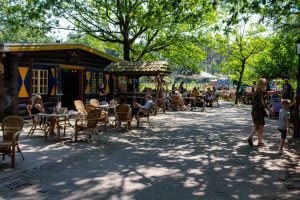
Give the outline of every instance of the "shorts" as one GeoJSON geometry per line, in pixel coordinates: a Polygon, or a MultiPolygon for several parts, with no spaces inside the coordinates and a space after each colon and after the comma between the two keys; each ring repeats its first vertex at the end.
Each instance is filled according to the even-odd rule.
{"type": "Polygon", "coordinates": [[[252,110],[251,114],[253,122],[253,123],[256,127],[260,126],[264,126],[265,125],[264,114],[264,110],[262,109],[258,109],[256,110],[252,110]]]}
{"type": "Polygon", "coordinates": [[[280,132],[281,133],[281,137],[282,139],[286,139],[287,131],[288,130],[279,129],[278,127],[278,129],[280,132]]]}

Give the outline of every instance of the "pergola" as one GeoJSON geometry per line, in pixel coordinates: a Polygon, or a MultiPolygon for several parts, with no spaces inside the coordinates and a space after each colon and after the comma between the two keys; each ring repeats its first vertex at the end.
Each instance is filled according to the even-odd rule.
{"type": "MultiPolygon", "coordinates": [[[[137,91],[135,87],[133,92],[118,92],[116,89],[116,82],[118,78],[118,77],[123,76],[130,78],[134,80],[138,79],[143,76],[152,76],[156,77],[157,83],[155,92],[154,96],[155,96],[154,104],[155,102],[155,108],[157,108],[157,101],[160,90],[163,77],[171,74],[171,70],[167,62],[166,61],[136,62],[131,62],[126,61],[122,62],[114,62],[110,64],[104,69],[105,73],[111,74],[113,78],[114,83],[113,87],[114,89],[113,94],[114,96],[119,93],[123,95],[144,95],[145,93],[137,91]]],[[[156,111],[157,113],[157,109],[155,109],[156,111]]]]}

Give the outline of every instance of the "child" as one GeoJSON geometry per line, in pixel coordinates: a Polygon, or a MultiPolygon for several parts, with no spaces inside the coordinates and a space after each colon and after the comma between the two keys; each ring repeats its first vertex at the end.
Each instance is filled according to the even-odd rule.
{"type": "Polygon", "coordinates": [[[280,130],[281,135],[281,139],[280,141],[278,153],[283,153],[283,148],[285,144],[285,141],[287,133],[287,131],[289,135],[290,133],[290,124],[289,120],[290,116],[289,107],[290,101],[287,99],[282,99],[281,104],[282,102],[282,108],[279,112],[278,127],[279,132],[280,130]]]}

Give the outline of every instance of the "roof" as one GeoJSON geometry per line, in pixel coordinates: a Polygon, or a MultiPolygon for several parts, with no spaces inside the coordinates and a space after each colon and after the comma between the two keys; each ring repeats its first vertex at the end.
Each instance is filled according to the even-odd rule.
{"type": "Polygon", "coordinates": [[[70,50],[79,49],[102,57],[111,60],[115,62],[119,62],[123,60],[118,58],[117,58],[105,53],[98,50],[92,48],[86,45],[78,43],[3,43],[5,44],[0,44],[0,52],[18,52],[27,51],[31,52],[36,51],[45,51],[66,50],[70,50]]]}
{"type": "Polygon", "coordinates": [[[171,70],[168,64],[168,62],[164,61],[159,61],[139,62],[129,62],[126,61],[122,62],[115,62],[110,64],[106,67],[104,71],[112,74],[132,76],[155,76],[159,74],[167,75],[171,74],[171,70]]]}

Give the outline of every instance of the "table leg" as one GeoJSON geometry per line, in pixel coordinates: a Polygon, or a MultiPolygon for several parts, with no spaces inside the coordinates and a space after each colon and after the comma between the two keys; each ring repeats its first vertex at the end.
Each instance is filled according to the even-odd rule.
{"type": "Polygon", "coordinates": [[[59,118],[57,121],[57,132],[58,140],[60,143],[61,140],[60,131],[59,118]]]}

